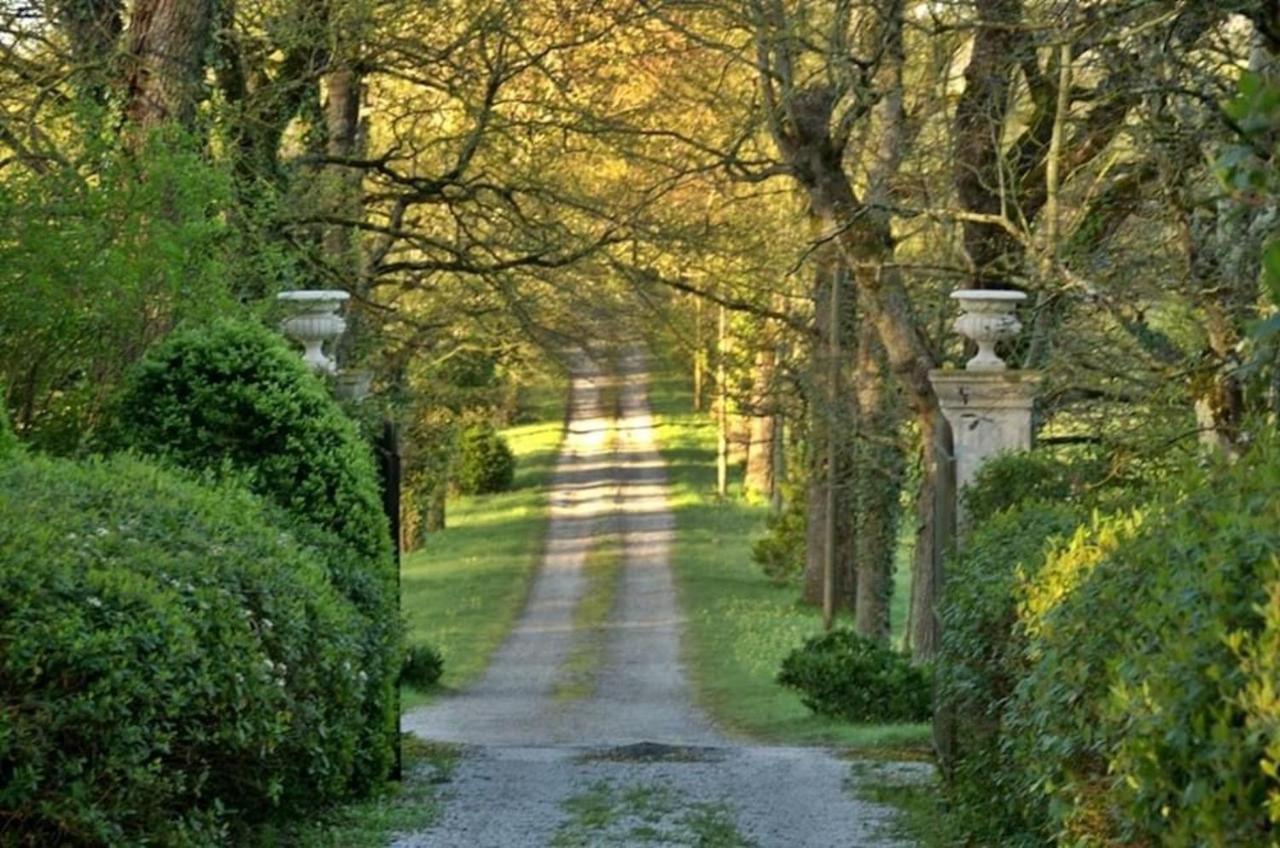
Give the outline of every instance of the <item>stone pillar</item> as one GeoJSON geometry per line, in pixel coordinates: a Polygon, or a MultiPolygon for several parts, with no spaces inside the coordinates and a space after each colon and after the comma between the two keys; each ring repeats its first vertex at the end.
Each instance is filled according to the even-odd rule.
{"type": "Polygon", "coordinates": [[[965,311],[954,325],[958,331],[978,344],[979,352],[967,365],[965,370],[934,370],[930,375],[944,415],[952,428],[958,500],[958,524],[962,531],[967,524],[961,494],[983,465],[998,454],[1031,449],[1033,441],[1033,406],[1040,375],[1036,372],[1009,369],[994,351],[996,342],[1016,336],[1021,327],[1014,313],[1016,305],[1027,297],[1021,292],[968,290],[955,292],[952,297],[962,302],[965,311]]]}

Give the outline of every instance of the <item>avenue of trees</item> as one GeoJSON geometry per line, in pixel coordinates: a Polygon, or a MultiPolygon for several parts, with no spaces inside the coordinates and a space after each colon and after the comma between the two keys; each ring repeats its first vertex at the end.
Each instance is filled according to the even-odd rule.
{"type": "Polygon", "coordinates": [[[1036,420],[1042,451],[1091,471],[1065,491],[1150,482],[1207,457],[1240,460],[1280,412],[1275,320],[1280,284],[1274,152],[1280,103],[1280,9],[1265,0],[386,0],[0,0],[0,384],[15,432],[32,450],[74,458],[111,445],[129,369],[174,328],[228,315],[270,318],[279,290],[340,287],[353,295],[343,363],[373,371],[375,402],[404,423],[413,524],[437,525],[453,449],[467,426],[506,414],[510,386],[581,339],[649,336],[692,373],[698,404],[717,413],[726,477],[742,464],[745,490],[773,505],[768,567],[807,602],[827,606],[851,613],[861,636],[887,642],[895,561],[912,570],[908,648],[921,663],[939,654],[938,606],[954,541],[941,501],[952,440],[927,373],[965,361],[948,294],[967,287],[1026,291],[1023,334],[1004,351],[1012,364],[1044,373],[1036,420]]]}

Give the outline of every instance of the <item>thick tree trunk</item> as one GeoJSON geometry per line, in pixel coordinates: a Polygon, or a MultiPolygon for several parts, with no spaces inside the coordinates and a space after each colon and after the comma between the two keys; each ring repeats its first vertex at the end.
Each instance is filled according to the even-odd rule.
{"type": "MultiPolygon", "coordinates": [[[[953,132],[953,168],[957,197],[966,212],[988,215],[1012,214],[1009,205],[1019,203],[1006,167],[1004,146],[1001,140],[1012,99],[1009,92],[1023,61],[1037,62],[1033,48],[1028,56],[1025,47],[1031,43],[1028,32],[1017,26],[1022,14],[1022,0],[995,0],[977,3],[978,22],[964,75],[965,87],[957,103],[953,132]]],[[[962,222],[964,248],[972,264],[968,288],[1006,288],[1023,255],[1020,244],[998,223],[970,220],[962,222]]],[[[1042,137],[1046,129],[1038,124],[1030,129],[1042,137]]],[[[1034,96],[1045,96],[1042,88],[1033,88],[1034,96]]],[[[1043,111],[1037,102],[1037,118],[1043,111]]]]}
{"type": "MultiPolygon", "coordinates": [[[[348,328],[340,344],[340,359],[349,367],[359,364],[366,355],[373,322],[366,306],[370,294],[365,277],[360,243],[355,225],[363,217],[363,172],[357,168],[335,163],[328,168],[324,188],[330,194],[326,202],[337,222],[327,226],[323,235],[325,256],[330,267],[354,297],[347,311],[348,328]]],[[[324,110],[327,134],[326,153],[335,160],[360,159],[364,147],[361,120],[363,81],[361,76],[350,64],[340,66],[325,76],[323,82],[325,94],[324,110]]]]}
{"type": "Polygon", "coordinates": [[[905,463],[898,433],[901,417],[899,399],[887,380],[883,348],[873,327],[864,321],[859,327],[858,347],[855,357],[855,382],[858,401],[859,438],[855,481],[857,590],[856,595],[856,628],[861,635],[883,642],[888,642],[891,627],[889,608],[893,585],[893,569],[896,551],[900,493],[905,463]]]}
{"type": "Polygon", "coordinates": [[[940,595],[944,558],[954,535],[953,495],[948,480],[951,458],[951,434],[928,375],[937,363],[913,316],[903,282],[892,265],[893,245],[888,220],[873,212],[856,214],[852,191],[842,171],[832,175],[827,189],[835,191],[826,207],[830,230],[840,234],[837,240],[843,259],[855,268],[865,319],[872,322],[884,347],[889,367],[903,388],[908,403],[918,423],[922,444],[922,473],[913,574],[912,631],[909,635],[914,657],[922,661],[931,659],[937,648],[938,632],[935,608],[940,595]]]}
{"type": "Polygon", "coordinates": [[[191,126],[202,95],[206,52],[210,48],[214,8],[213,0],[136,0],[127,30],[127,61],[124,114],[134,128],[144,131],[167,122],[191,126]]]}

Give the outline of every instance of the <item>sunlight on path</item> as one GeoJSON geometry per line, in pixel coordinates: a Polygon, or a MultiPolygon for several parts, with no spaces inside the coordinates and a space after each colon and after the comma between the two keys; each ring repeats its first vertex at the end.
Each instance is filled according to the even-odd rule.
{"type": "Polygon", "coordinates": [[[743,745],[723,737],[693,703],[680,660],[680,618],[671,570],[674,519],[669,509],[666,471],[656,447],[642,356],[633,352],[623,358],[612,380],[586,355],[576,360],[568,430],[553,484],[545,557],[520,621],[482,678],[470,690],[404,716],[404,728],[422,738],[468,745],[447,792],[444,815],[435,829],[399,838],[394,848],[637,845],[795,846],[883,848],[900,844],[884,836],[892,811],[854,798],[847,789],[849,764],[820,749],[743,745]],[[624,551],[613,610],[602,627],[575,632],[575,612],[589,586],[584,570],[592,547],[616,532],[624,551]],[[597,640],[601,662],[582,698],[556,698],[556,681],[572,653],[588,640],[597,640]]]}

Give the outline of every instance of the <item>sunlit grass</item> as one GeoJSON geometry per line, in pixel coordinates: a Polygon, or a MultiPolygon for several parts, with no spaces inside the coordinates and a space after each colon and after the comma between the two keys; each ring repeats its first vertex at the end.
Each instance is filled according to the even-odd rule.
{"type": "MultiPolygon", "coordinates": [[[[541,554],[549,514],[548,491],[562,439],[567,389],[562,382],[538,387],[523,406],[525,416],[537,420],[503,431],[518,461],[513,491],[499,494],[451,499],[447,509],[447,529],[432,535],[422,549],[406,557],[402,569],[402,604],[408,626],[407,642],[435,646],[444,658],[443,690],[456,690],[475,680],[516,621],[541,554]]],[[[402,705],[406,709],[425,703],[431,696],[405,688],[402,705]]]]}
{"type": "Polygon", "coordinates": [[[557,702],[564,703],[587,699],[595,692],[598,673],[604,658],[606,643],[601,634],[615,605],[624,563],[623,552],[616,535],[608,535],[593,541],[583,566],[586,588],[574,611],[573,620],[576,643],[559,670],[559,676],[552,690],[552,696],[557,702]]]}
{"type": "MultiPolygon", "coordinates": [[[[708,416],[691,412],[691,392],[682,376],[657,365],[650,391],[662,454],[668,462],[677,532],[673,563],[682,606],[690,621],[685,640],[686,659],[699,701],[729,731],[768,741],[797,744],[823,743],[862,747],[909,747],[925,743],[930,735],[927,725],[896,724],[859,726],[812,715],[794,694],[773,682],[784,655],[822,629],[818,611],[797,604],[798,586],[775,586],[750,558],[751,543],[765,532],[766,507],[745,502],[740,491],[741,468],[735,471],[729,497],[720,502],[715,493],[715,429],[708,416]]],[[[901,628],[905,617],[907,588],[905,576],[898,577],[892,612],[895,628],[901,628]]]]}

